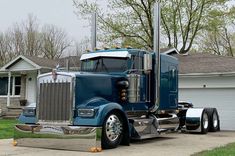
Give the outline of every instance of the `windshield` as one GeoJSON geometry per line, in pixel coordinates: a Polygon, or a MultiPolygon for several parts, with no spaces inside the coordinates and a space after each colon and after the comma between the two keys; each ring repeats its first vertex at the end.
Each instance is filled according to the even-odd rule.
{"type": "Polygon", "coordinates": [[[128,59],[126,58],[109,58],[105,57],[105,58],[98,57],[98,58],[89,59],[85,60],[82,61],[82,71],[93,72],[123,72],[127,70],[128,70],[128,59]]]}

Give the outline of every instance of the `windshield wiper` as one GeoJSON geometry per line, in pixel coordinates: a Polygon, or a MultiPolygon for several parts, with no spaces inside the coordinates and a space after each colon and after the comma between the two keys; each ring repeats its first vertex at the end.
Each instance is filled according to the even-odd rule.
{"type": "Polygon", "coordinates": [[[95,65],[94,71],[97,71],[100,59],[98,59],[95,65]]]}
{"type": "Polygon", "coordinates": [[[103,61],[103,58],[102,60],[102,67],[107,73],[108,71],[108,70],[106,66],[103,61]]]}

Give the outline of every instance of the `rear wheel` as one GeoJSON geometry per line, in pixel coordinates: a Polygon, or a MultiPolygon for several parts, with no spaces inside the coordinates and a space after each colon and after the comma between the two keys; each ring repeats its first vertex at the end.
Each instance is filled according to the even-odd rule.
{"type": "Polygon", "coordinates": [[[208,132],[209,126],[209,118],[208,113],[205,109],[202,114],[201,121],[201,132],[202,134],[206,134],[208,132]]]}
{"type": "Polygon", "coordinates": [[[211,126],[210,131],[213,132],[219,131],[220,124],[219,121],[219,116],[217,110],[214,108],[213,110],[211,122],[211,126]]]}
{"type": "Polygon", "coordinates": [[[116,148],[120,143],[123,137],[123,120],[120,114],[114,112],[107,115],[103,124],[102,135],[102,147],[103,149],[107,149],[116,148]]]}

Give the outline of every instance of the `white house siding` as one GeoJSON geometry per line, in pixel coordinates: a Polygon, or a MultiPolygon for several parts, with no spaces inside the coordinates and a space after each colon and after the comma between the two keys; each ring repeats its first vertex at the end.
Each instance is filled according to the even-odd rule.
{"type": "Polygon", "coordinates": [[[217,108],[220,116],[221,124],[221,129],[226,130],[235,130],[235,99],[235,76],[224,76],[222,75],[218,76],[213,75],[215,76],[211,76],[203,77],[204,76],[197,77],[193,77],[181,76],[179,80],[179,100],[184,101],[189,101],[193,103],[195,107],[213,107],[217,108]]]}
{"type": "Polygon", "coordinates": [[[31,70],[35,70],[35,67],[27,62],[21,59],[22,60],[18,60],[20,61],[18,62],[12,66],[10,68],[11,71],[18,71],[31,70]]]}

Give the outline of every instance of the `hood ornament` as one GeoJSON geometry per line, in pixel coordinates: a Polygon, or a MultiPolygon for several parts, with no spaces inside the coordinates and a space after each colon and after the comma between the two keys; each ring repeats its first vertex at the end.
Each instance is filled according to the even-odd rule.
{"type": "Polygon", "coordinates": [[[58,70],[54,69],[52,71],[52,78],[55,82],[57,78],[57,71],[58,70]]]}

